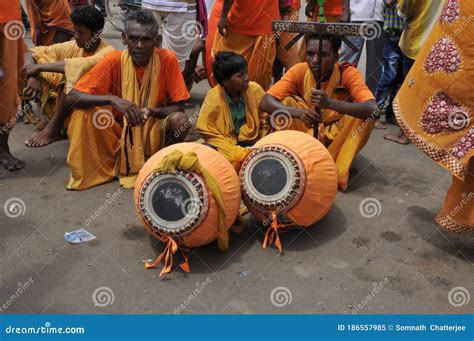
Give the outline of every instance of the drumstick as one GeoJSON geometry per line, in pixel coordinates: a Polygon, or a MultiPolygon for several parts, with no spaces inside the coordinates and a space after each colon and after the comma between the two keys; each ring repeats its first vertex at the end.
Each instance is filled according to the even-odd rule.
{"type": "MultiPolygon", "coordinates": [[[[322,76],[322,56],[323,42],[323,38],[320,34],[319,39],[319,44],[318,59],[317,80],[317,84],[316,86],[317,90],[321,90],[322,76]]],[[[314,126],[313,135],[317,140],[318,138],[319,124],[318,124],[314,126]]],[[[319,113],[321,113],[320,109],[315,107],[315,110],[319,113]]]]}

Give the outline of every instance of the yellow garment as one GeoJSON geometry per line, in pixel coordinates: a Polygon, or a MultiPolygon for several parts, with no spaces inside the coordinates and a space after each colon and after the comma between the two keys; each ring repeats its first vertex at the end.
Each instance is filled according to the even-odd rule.
{"type": "MultiPolygon", "coordinates": [[[[342,115],[333,110],[323,109],[323,123],[319,128],[319,138],[327,147],[337,166],[339,187],[344,191],[347,190],[350,166],[356,155],[365,145],[369,138],[374,127],[374,120],[363,120],[347,115],[342,115]]],[[[285,98],[282,102],[284,105],[307,109],[311,102],[311,89],[316,87],[316,81],[310,69],[305,74],[304,86],[305,92],[305,99],[295,96],[285,98]]],[[[334,67],[325,91],[330,98],[338,98],[333,89],[338,86],[340,77],[340,72],[338,67],[334,67]]],[[[313,129],[307,126],[302,120],[293,118],[291,124],[285,130],[296,130],[313,135],[313,129]]]]}
{"type": "Polygon", "coordinates": [[[215,54],[220,51],[231,51],[241,55],[248,62],[248,69],[249,79],[256,82],[261,85],[264,90],[268,90],[272,81],[273,64],[276,54],[276,43],[272,35],[256,36],[251,36],[243,35],[227,31],[225,37],[217,33],[215,36],[212,54],[212,57],[215,58],[215,54]]]}
{"type": "Polygon", "coordinates": [[[419,52],[430,32],[438,17],[439,11],[443,5],[445,0],[428,1],[424,0],[398,0],[398,13],[401,17],[406,18],[406,23],[399,42],[399,45],[404,55],[415,60],[419,52]]]}
{"type": "Polygon", "coordinates": [[[83,75],[99,62],[107,54],[115,50],[113,47],[103,40],[101,42],[94,54],[89,56],[85,56],[85,52],[83,48],[79,48],[74,40],[49,46],[43,46],[33,47],[31,51],[37,64],[43,64],[65,61],[65,74],[47,72],[41,73],[41,77],[53,86],[58,86],[65,81],[65,93],[69,93],[73,88],[75,84],[80,78],[83,75]]]}
{"type": "Polygon", "coordinates": [[[180,170],[188,172],[196,172],[203,176],[207,187],[210,191],[219,207],[218,214],[219,218],[218,229],[218,245],[220,250],[224,251],[228,249],[229,240],[228,231],[225,225],[225,212],[223,198],[219,186],[213,177],[206,169],[202,167],[195,152],[182,153],[181,151],[175,150],[168,155],[164,157],[153,171],[154,173],[159,172],[176,173],[176,170],[180,170]]]}
{"type": "Polygon", "coordinates": [[[415,62],[407,76],[394,101],[394,110],[398,123],[412,143],[433,160],[453,174],[453,182],[447,193],[443,208],[436,218],[437,223],[450,230],[463,233],[467,232],[474,233],[474,98],[471,94],[471,87],[474,81],[474,44],[465,42],[465,36],[459,32],[472,32],[474,28],[474,20],[464,20],[464,18],[474,18],[474,2],[469,1],[449,2],[446,5],[439,16],[433,18],[435,24],[419,53],[415,62]]]}
{"type": "Polygon", "coordinates": [[[240,132],[237,138],[233,133],[233,122],[223,86],[218,85],[210,90],[207,95],[202,106],[196,125],[196,130],[205,140],[210,145],[214,147],[236,167],[238,163],[242,162],[247,154],[246,149],[238,145],[239,142],[254,143],[268,133],[269,127],[267,120],[267,114],[260,111],[259,106],[261,100],[265,94],[262,88],[256,82],[250,82],[249,87],[244,94],[246,113],[246,120],[244,125],[240,128],[240,132]]]}
{"type": "MultiPolygon", "coordinates": [[[[143,127],[132,127],[127,124],[125,117],[123,117],[123,126],[109,116],[110,126],[97,128],[98,114],[102,111],[103,118],[107,115],[108,109],[97,107],[85,110],[79,109],[74,111],[68,130],[70,145],[68,156],[68,163],[71,173],[67,187],[68,189],[81,190],[105,183],[120,175],[120,184],[126,188],[133,188],[137,174],[147,159],[164,146],[164,131],[166,127],[166,119],[149,118],[143,127]]],[[[152,57],[144,72],[141,87],[138,83],[133,63],[127,49],[122,54],[121,64],[122,98],[137,104],[140,108],[145,107],[156,108],[158,104],[158,84],[157,79],[160,74],[160,62],[157,49],[152,57]]]]}
{"type": "MultiPolygon", "coordinates": [[[[115,49],[106,42],[102,40],[99,46],[93,55],[87,56],[84,55],[84,49],[78,47],[75,41],[70,41],[49,46],[39,46],[31,49],[32,54],[37,64],[42,64],[53,63],[63,61],[65,62],[64,74],[59,73],[45,72],[41,73],[41,77],[42,95],[40,103],[41,110],[40,114],[48,121],[52,118],[56,111],[57,103],[61,91],[67,94],[71,91],[75,84],[80,78],[83,75],[99,62],[104,56],[115,49]]],[[[26,113],[30,122],[35,124],[41,129],[45,127],[32,112],[28,111],[26,113]]],[[[22,84],[21,92],[25,84],[22,84]]]]}

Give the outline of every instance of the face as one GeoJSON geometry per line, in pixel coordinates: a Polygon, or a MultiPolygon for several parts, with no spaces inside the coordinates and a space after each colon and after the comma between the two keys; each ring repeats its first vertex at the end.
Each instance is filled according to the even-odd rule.
{"type": "Polygon", "coordinates": [[[99,39],[100,35],[98,32],[94,32],[82,25],[77,25],[75,24],[73,25],[74,29],[74,38],[78,47],[82,48],[86,48],[86,49],[91,46],[99,39]]]}
{"type": "MultiPolygon", "coordinates": [[[[329,40],[323,40],[322,51],[322,79],[325,80],[329,78],[332,72],[334,64],[338,61],[339,55],[337,51],[333,51],[332,45],[329,40]]],[[[316,78],[319,68],[318,64],[319,46],[319,40],[312,40],[308,41],[306,51],[306,60],[309,67],[313,73],[316,78]]]]}
{"type": "Polygon", "coordinates": [[[229,78],[224,80],[225,88],[231,90],[241,92],[243,92],[247,90],[249,86],[249,82],[248,71],[249,70],[245,69],[233,75],[229,78]]]}
{"type": "Polygon", "coordinates": [[[127,46],[130,55],[134,64],[140,67],[146,67],[148,64],[154,51],[154,49],[157,45],[157,38],[154,34],[153,29],[151,25],[143,25],[133,21],[126,24],[126,31],[122,35],[123,44],[127,46]]]}

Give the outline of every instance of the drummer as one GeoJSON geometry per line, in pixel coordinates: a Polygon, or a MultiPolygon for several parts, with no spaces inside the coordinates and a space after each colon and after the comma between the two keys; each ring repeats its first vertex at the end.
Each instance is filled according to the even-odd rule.
{"type": "Polygon", "coordinates": [[[260,109],[265,112],[273,113],[270,117],[270,122],[281,122],[274,127],[277,130],[298,130],[313,135],[313,128],[318,130],[318,138],[327,146],[337,165],[339,188],[343,191],[347,190],[350,166],[357,153],[363,148],[373,130],[374,122],[379,115],[374,97],[366,85],[362,76],[358,70],[350,64],[346,63],[338,64],[341,41],[340,37],[329,35],[323,36],[321,77],[322,81],[321,90],[316,90],[316,79],[318,71],[319,35],[311,34],[306,37],[307,44],[306,51],[306,62],[294,65],[282,78],[270,88],[260,104],[260,109]]]}
{"type": "Polygon", "coordinates": [[[244,148],[252,145],[267,134],[269,126],[267,122],[267,114],[258,109],[261,100],[266,94],[258,83],[249,81],[247,61],[240,55],[229,51],[224,51],[216,53],[213,65],[213,73],[218,85],[209,91],[202,106],[196,126],[196,131],[202,135],[208,145],[214,148],[227,158],[237,169],[239,163],[245,157],[246,153],[244,148]]]}

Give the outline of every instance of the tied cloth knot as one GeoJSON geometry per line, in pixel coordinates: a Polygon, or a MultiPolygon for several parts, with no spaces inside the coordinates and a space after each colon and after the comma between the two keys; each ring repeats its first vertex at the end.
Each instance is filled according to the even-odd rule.
{"type": "MultiPolygon", "coordinates": [[[[219,186],[211,174],[201,165],[195,152],[187,152],[185,153],[175,150],[163,158],[152,172],[152,174],[159,172],[163,172],[175,174],[177,170],[189,172],[195,172],[201,175],[214,198],[218,206],[218,246],[220,250],[224,251],[228,249],[229,239],[228,232],[225,226],[225,216],[224,201],[219,186]]],[[[152,265],[146,263],[146,268],[156,267],[158,263],[162,260],[165,254],[165,266],[161,274],[171,272],[172,256],[178,249],[178,244],[169,236],[164,237],[154,234],[158,239],[167,244],[165,250],[152,265]]],[[[189,271],[189,266],[187,266],[187,258],[186,257],[185,268],[181,267],[184,271],[189,271]]]]}
{"type": "Polygon", "coordinates": [[[288,226],[284,224],[278,224],[277,217],[277,213],[275,212],[271,212],[272,222],[270,227],[267,231],[264,240],[263,244],[263,248],[267,248],[267,246],[269,246],[273,244],[277,247],[280,253],[282,253],[282,247],[278,232],[278,229],[284,227],[288,226]]]}
{"type": "MultiPolygon", "coordinates": [[[[153,268],[157,268],[159,263],[164,259],[164,266],[159,276],[161,277],[164,274],[170,273],[172,269],[173,259],[173,255],[178,249],[178,245],[171,237],[167,236],[164,237],[154,233],[152,234],[161,241],[166,244],[165,248],[161,254],[157,258],[153,263],[145,262],[145,268],[148,269],[153,268]]],[[[190,272],[188,257],[183,250],[181,250],[184,261],[180,266],[181,269],[186,272],[190,272]]]]}

